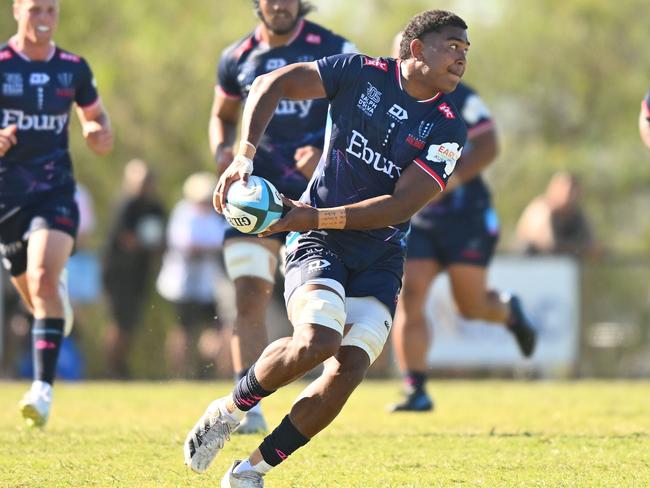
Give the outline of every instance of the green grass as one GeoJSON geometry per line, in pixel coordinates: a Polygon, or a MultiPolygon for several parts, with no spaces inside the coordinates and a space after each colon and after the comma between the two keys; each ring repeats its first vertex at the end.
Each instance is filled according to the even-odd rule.
{"type": "MultiPolygon", "coordinates": [[[[397,399],[398,384],[394,382],[366,381],[332,425],[265,478],[268,487],[275,487],[493,487],[650,486],[650,382],[616,382],[530,383],[483,381],[431,382],[430,387],[437,402],[437,410],[430,414],[387,414],[384,405],[397,399]]],[[[259,436],[234,437],[206,474],[196,475],[183,466],[182,445],[185,435],[210,400],[229,389],[227,383],[89,383],[57,385],[52,417],[46,431],[29,431],[21,426],[16,405],[27,385],[19,383],[0,383],[0,487],[217,487],[223,473],[234,459],[242,458],[261,441],[259,436]]],[[[300,384],[283,389],[265,401],[265,411],[272,426],[279,422],[300,389],[300,384]]]]}

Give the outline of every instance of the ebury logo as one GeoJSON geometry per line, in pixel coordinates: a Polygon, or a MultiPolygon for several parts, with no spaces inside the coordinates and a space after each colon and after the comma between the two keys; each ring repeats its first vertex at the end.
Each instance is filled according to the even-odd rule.
{"type": "Polygon", "coordinates": [[[355,130],[353,130],[348,147],[346,148],[346,152],[360,159],[375,170],[386,174],[392,179],[401,175],[401,168],[381,154],[368,147],[368,140],[360,133],[355,130]]]}
{"type": "Polygon", "coordinates": [[[50,77],[45,73],[31,73],[29,80],[29,84],[32,86],[43,86],[49,83],[50,77]]]}
{"type": "Polygon", "coordinates": [[[279,103],[274,115],[295,115],[302,119],[308,116],[314,100],[290,100],[282,99],[279,103]]]}
{"type": "Polygon", "coordinates": [[[21,110],[3,109],[0,123],[0,127],[6,127],[14,123],[20,131],[24,130],[45,131],[53,131],[57,134],[61,134],[65,128],[68,120],[68,114],[53,115],[37,114],[26,114],[21,110]]]}
{"type": "Polygon", "coordinates": [[[426,159],[430,161],[445,164],[445,175],[448,176],[453,172],[457,161],[461,157],[462,148],[456,143],[444,143],[439,145],[431,145],[429,147],[426,159]]]}
{"type": "Polygon", "coordinates": [[[408,115],[407,111],[398,105],[394,103],[388,111],[388,115],[396,119],[401,122],[408,119],[408,115]]]}
{"type": "Polygon", "coordinates": [[[307,273],[312,273],[319,270],[324,269],[325,269],[331,266],[330,262],[324,259],[316,259],[318,260],[311,261],[308,263],[307,268],[307,273]]]}

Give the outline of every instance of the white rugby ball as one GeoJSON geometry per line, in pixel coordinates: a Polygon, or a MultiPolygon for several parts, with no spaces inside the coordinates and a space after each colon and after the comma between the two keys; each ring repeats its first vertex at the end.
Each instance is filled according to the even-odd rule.
{"type": "Polygon", "coordinates": [[[246,185],[239,179],[230,185],[226,197],[226,203],[223,214],[229,224],[242,233],[255,234],[262,232],[282,217],[283,206],[280,194],[276,188],[267,180],[258,176],[250,176],[246,185]]]}

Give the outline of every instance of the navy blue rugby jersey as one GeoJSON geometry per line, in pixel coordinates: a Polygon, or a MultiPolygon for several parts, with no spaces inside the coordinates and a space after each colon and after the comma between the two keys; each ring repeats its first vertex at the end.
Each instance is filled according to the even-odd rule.
{"type": "MultiPolygon", "coordinates": [[[[319,60],[317,64],[330,104],[330,116],[323,157],[302,200],[318,208],[326,208],[349,204],[382,195],[392,194],[402,171],[412,164],[416,164],[422,171],[422,178],[431,178],[431,184],[444,189],[465,144],[467,129],[448,96],[440,93],[427,100],[416,100],[406,93],[402,86],[399,61],[391,58],[374,58],[357,54],[333,56],[319,60]]],[[[394,226],[368,231],[351,231],[367,237],[403,247],[410,226],[408,222],[394,226]]]]}
{"type": "MultiPolygon", "coordinates": [[[[228,97],[239,99],[245,99],[255,78],[261,75],[295,62],[310,62],[329,55],[356,51],[355,46],[342,37],[318,25],[303,19],[298,26],[295,35],[286,45],[273,48],[261,41],[258,30],[238,41],[223,52],[218,67],[218,89],[228,97]]],[[[327,100],[281,100],[258,147],[254,162],[254,174],[268,179],[286,196],[295,199],[299,198],[307,184],[307,180],[295,167],[294,152],[300,147],[312,145],[322,149],[327,115],[327,100]]]]}
{"type": "Polygon", "coordinates": [[[62,188],[74,188],[73,170],[68,148],[68,129],[71,107],[74,102],[81,107],[89,107],[99,101],[91,69],[84,59],[54,46],[50,59],[43,61],[32,61],[17,52],[10,42],[0,46],[0,128],[15,124],[17,128],[17,143],[0,160],[0,198],[24,198],[38,192],[62,188]]]}
{"type": "MultiPolygon", "coordinates": [[[[491,204],[491,199],[489,191],[480,173],[475,177],[447,193],[442,199],[423,208],[413,220],[414,225],[418,225],[419,219],[435,218],[435,216],[458,212],[471,211],[488,208],[491,204]]],[[[495,127],[489,110],[478,94],[471,88],[461,82],[455,91],[448,95],[460,113],[468,129],[468,140],[463,152],[466,156],[472,149],[472,138],[495,127]]]]}

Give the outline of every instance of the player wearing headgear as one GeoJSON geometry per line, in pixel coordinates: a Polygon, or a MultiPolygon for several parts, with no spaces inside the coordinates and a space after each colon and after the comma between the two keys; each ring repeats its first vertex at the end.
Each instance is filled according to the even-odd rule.
{"type": "MultiPolygon", "coordinates": [[[[461,82],[449,96],[468,128],[468,139],[462,156],[445,192],[437,197],[414,216],[408,242],[403,286],[397,308],[392,339],[399,367],[404,376],[406,400],[391,407],[392,411],[430,411],[434,404],[424,388],[428,369],[427,356],[431,341],[424,308],[430,285],[437,275],[443,271],[448,273],[454,298],[461,315],[468,319],[476,319],[503,324],[514,336],[523,355],[527,357],[533,355],[536,333],[524,315],[519,299],[515,296],[489,289],[487,285],[487,267],[493,255],[499,235],[499,221],[491,202],[490,193],[481,175],[482,171],[494,161],[498,152],[498,142],[494,123],[489,111],[480,97],[473,89],[461,82]]],[[[408,45],[400,46],[401,34],[398,34],[393,51],[393,56],[408,55],[408,45]]]]}
{"type": "Polygon", "coordinates": [[[18,31],[0,50],[0,249],[5,267],[11,275],[11,280],[34,317],[32,332],[33,342],[34,382],[20,403],[22,414],[29,426],[44,426],[49,416],[56,366],[63,336],[69,334],[72,327],[72,310],[69,304],[64,272],[65,264],[72,251],[79,221],[79,213],[74,198],[75,184],[68,146],[68,128],[70,109],[75,105],[85,139],[91,150],[100,156],[112,150],[112,134],[108,117],[99,98],[91,70],[84,59],[56,46],[52,40],[59,21],[59,0],[14,0],[13,11],[18,31]]]}
{"type": "MultiPolygon", "coordinates": [[[[225,50],[220,59],[209,129],[211,147],[220,173],[232,161],[235,132],[240,116],[242,104],[248,95],[254,80],[261,75],[295,62],[309,62],[329,55],[355,51],[354,46],[342,37],[304,18],[313,8],[302,0],[255,0],[254,5],[260,21],[254,32],[237,41],[225,50]]],[[[267,344],[268,338],[265,323],[266,311],[272,296],[279,253],[284,239],[284,234],[262,239],[229,229],[225,235],[224,258],[227,272],[235,287],[236,305],[232,349],[234,368],[238,379],[242,378],[267,344]]],[[[304,191],[321,154],[326,122],[327,100],[300,100],[282,99],[257,149],[254,174],[266,178],[281,192],[290,198],[297,199],[304,191]]],[[[239,427],[238,433],[250,433],[267,430],[259,404],[248,415],[239,427]]]]}
{"type": "Polygon", "coordinates": [[[644,99],[641,104],[641,110],[639,116],[639,129],[641,138],[643,143],[650,149],[650,90],[644,99]]]}
{"type": "Polygon", "coordinates": [[[300,202],[284,199],[291,210],[264,234],[293,231],[287,238],[288,251],[285,290],[288,314],[294,328],[293,336],[272,342],[230,394],[213,402],[188,435],[184,446],[186,463],[198,472],[205,470],[250,408],[277,389],[296,380],[316,366],[324,362],[323,374],[306,387],[282,421],[244,461],[236,461],[224,476],[222,487],[262,487],[265,474],[326,427],[338,414],[383,347],[390,330],[403,269],[405,239],[409,229],[409,218],[445,187],[465,144],[466,127],[446,94],[455,89],[465,70],[468,41],[465,22],[450,12],[434,10],[413,17],[407,29],[409,55],[402,60],[354,55],[331,56],[314,62],[293,64],[256,79],[244,108],[240,151],[217,185],[214,206],[221,212],[229,184],[238,179],[247,179],[253,167],[251,159],[280,100],[288,98],[296,100],[327,98],[330,102],[330,115],[323,156],[300,202]]]}

